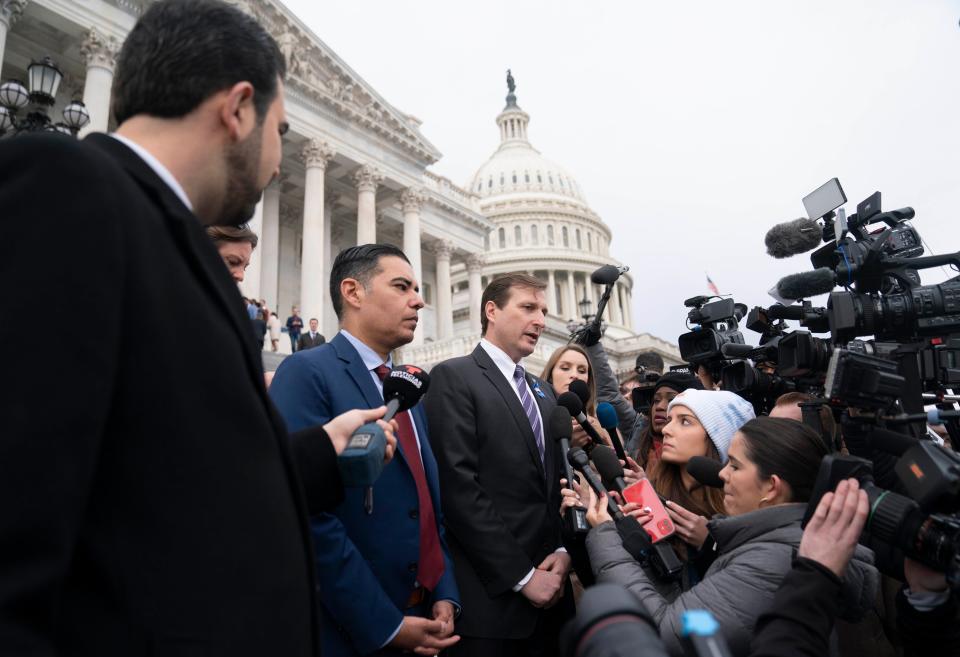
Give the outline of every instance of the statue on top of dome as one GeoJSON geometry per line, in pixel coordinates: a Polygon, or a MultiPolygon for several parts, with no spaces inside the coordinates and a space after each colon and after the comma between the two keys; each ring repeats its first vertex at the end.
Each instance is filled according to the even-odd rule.
{"type": "Polygon", "coordinates": [[[513,77],[510,68],[507,71],[507,77],[506,79],[509,93],[512,94],[515,92],[516,86],[515,81],[513,77]]]}

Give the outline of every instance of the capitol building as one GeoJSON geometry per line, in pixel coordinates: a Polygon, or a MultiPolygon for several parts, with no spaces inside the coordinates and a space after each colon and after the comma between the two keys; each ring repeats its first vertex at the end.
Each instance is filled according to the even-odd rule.
{"type": "MultiPolygon", "coordinates": [[[[519,105],[511,76],[503,109],[490,124],[491,155],[468,181],[454,182],[437,172],[442,152],[423,134],[420,120],[392,105],[280,2],[272,0],[231,0],[273,33],[287,61],[286,108],[291,130],[285,135],[281,177],[265,191],[251,225],[261,238],[241,287],[245,296],[264,299],[283,321],[296,304],[304,318],[316,317],[328,338],[338,328],[327,289],[332,258],[342,249],[359,243],[388,242],[404,248],[419,279],[425,303],[415,341],[398,352],[396,360],[426,366],[472,351],[480,336],[480,297],[486,282],[507,271],[526,271],[546,282],[550,317],[536,352],[527,359],[527,367],[537,373],[554,349],[567,342],[572,324],[581,321],[581,302],[594,308],[603,290],[590,282],[590,273],[605,264],[619,264],[610,256],[611,230],[590,207],[584,190],[570,172],[541,154],[530,137],[531,116],[519,105]]],[[[150,0],[0,0],[0,80],[23,79],[31,62],[49,56],[63,73],[53,117],[74,98],[84,101],[91,121],[83,132],[112,130],[109,108],[113,69],[120,44],[150,0]]],[[[625,377],[632,369],[635,355],[643,351],[657,351],[669,365],[680,361],[676,345],[637,330],[632,309],[633,287],[645,284],[627,272],[615,284],[604,317],[607,326],[604,341],[613,369],[625,377]]],[[[280,340],[281,349],[289,350],[289,340],[280,340]]]]}

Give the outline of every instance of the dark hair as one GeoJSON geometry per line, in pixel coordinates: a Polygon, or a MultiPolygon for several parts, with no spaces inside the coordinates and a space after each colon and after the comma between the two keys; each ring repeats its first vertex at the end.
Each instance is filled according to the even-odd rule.
{"type": "Polygon", "coordinates": [[[643,352],[638,354],[635,361],[635,367],[639,369],[641,366],[647,369],[655,371],[662,374],[664,370],[665,365],[662,357],[654,352],[643,352]]]}
{"type": "Polygon", "coordinates": [[[533,276],[522,272],[512,272],[497,276],[487,286],[482,293],[480,314],[481,320],[481,335],[485,335],[488,323],[485,310],[488,301],[493,301],[498,309],[502,309],[509,299],[513,287],[525,287],[540,290],[546,289],[547,284],[533,276]]]}
{"type": "MultiPolygon", "coordinates": [[[[213,241],[215,245],[221,242],[246,242],[251,244],[252,248],[256,248],[258,244],[258,236],[246,225],[241,226],[213,225],[205,228],[208,237],[213,241]]],[[[260,305],[255,299],[249,300],[260,305]]]]}
{"type": "Polygon", "coordinates": [[[343,302],[340,288],[342,281],[348,278],[356,279],[366,289],[371,278],[382,271],[379,266],[379,258],[387,256],[393,256],[398,257],[409,263],[409,259],[400,248],[387,244],[364,244],[345,249],[337,255],[332,266],[330,281],[330,292],[332,304],[338,319],[342,319],[343,302]]]}
{"type": "Polygon", "coordinates": [[[316,317],[312,317],[307,321],[310,322],[314,322],[314,321],[318,322],[318,319],[316,317]]]}
{"type": "Polygon", "coordinates": [[[738,430],[742,434],[747,458],[756,465],[760,478],[767,479],[775,474],[789,484],[792,494],[792,502],[808,502],[817,477],[821,461],[829,452],[821,437],[811,428],[794,420],[762,416],[749,421],[738,430]]]}
{"type": "Polygon", "coordinates": [[[277,91],[277,81],[287,73],[284,58],[276,42],[255,19],[220,0],[165,0],[155,3],[142,15],[126,38],[118,57],[112,92],[112,110],[118,125],[134,116],[143,114],[164,118],[178,118],[190,113],[212,95],[242,81],[250,82],[255,90],[253,101],[258,120],[262,120],[277,91]]]}

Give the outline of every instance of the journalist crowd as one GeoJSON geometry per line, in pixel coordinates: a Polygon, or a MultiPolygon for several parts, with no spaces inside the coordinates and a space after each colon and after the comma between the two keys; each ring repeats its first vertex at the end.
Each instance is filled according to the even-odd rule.
{"type": "MultiPolygon", "coordinates": [[[[602,307],[623,267],[601,266],[592,281],[606,290],[596,314],[534,373],[523,365],[540,341],[549,312],[545,282],[523,271],[492,277],[480,298],[481,338],[471,353],[424,368],[394,361],[396,350],[412,342],[424,304],[414,267],[402,249],[388,243],[360,244],[336,253],[327,284],[340,329],[331,338],[294,306],[285,321],[261,299],[244,299],[238,288],[259,238],[247,225],[264,188],[277,176],[285,131],[284,59],[274,39],[253,18],[221,0],[159,0],[142,13],[117,58],[112,105],[117,131],[76,140],[53,134],[19,136],[0,142],[0,205],[8,234],[0,244],[0,265],[15,307],[30,316],[91,317],[41,351],[9,350],[10,387],[0,399],[0,492],[0,655],[344,657],[405,654],[492,657],[573,655],[886,656],[960,655],[960,460],[954,452],[960,433],[951,385],[960,383],[950,331],[958,285],[918,286],[924,258],[904,275],[901,211],[865,216],[821,250],[818,273],[785,282],[799,304],[749,311],[729,299],[688,299],[691,332],[678,339],[684,364],[667,368],[658,354],[641,353],[631,376],[621,383],[603,348],[602,307]],[[824,287],[831,266],[859,284],[820,310],[801,300],[824,287]],[[273,372],[264,372],[262,352],[277,352],[288,338],[291,352],[273,372]],[[761,345],[748,346],[738,328],[743,317],[761,345]],[[868,221],[889,225],[880,239],[862,229],[868,221]],[[786,318],[829,337],[787,330],[786,318]],[[71,193],[45,193],[51,175],[71,193]]],[[[827,239],[837,206],[827,204],[796,229],[827,239]]],[[[15,326],[7,323],[0,332],[13,345],[15,326]]]]}

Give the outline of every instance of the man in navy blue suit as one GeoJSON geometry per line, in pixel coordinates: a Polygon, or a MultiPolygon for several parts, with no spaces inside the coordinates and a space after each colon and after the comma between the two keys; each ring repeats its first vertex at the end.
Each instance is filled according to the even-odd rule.
{"type": "MultiPolygon", "coordinates": [[[[453,633],[455,612],[459,611],[459,594],[454,577],[453,566],[441,529],[438,472],[428,437],[425,414],[420,404],[398,416],[397,455],[374,483],[371,506],[363,488],[346,489],[345,501],[334,511],[313,517],[312,526],[323,611],[322,649],[324,657],[363,655],[394,655],[408,650],[431,656],[460,639],[453,633]]],[[[391,351],[412,341],[423,302],[412,267],[402,251],[390,245],[369,244],[345,249],[336,258],[331,271],[330,293],[342,329],[329,343],[291,355],[278,367],[269,392],[291,431],[325,422],[347,409],[380,407],[383,403],[381,380],[392,364],[391,351]]]]}

